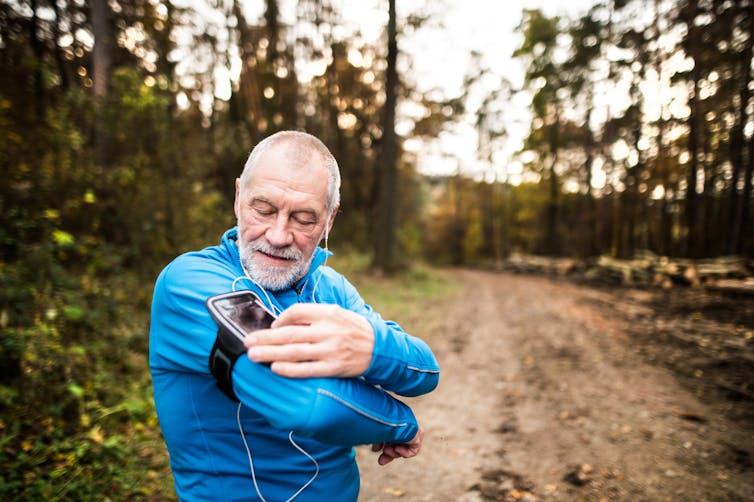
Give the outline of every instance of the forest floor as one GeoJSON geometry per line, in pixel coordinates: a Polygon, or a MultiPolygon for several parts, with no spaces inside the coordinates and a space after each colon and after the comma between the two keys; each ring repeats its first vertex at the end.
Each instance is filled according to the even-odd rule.
{"type": "Polygon", "coordinates": [[[436,392],[408,401],[427,432],[420,456],[380,467],[367,447],[356,449],[363,480],[360,502],[389,501],[573,501],[754,501],[754,297],[727,297],[697,288],[656,289],[597,288],[549,278],[472,270],[447,271],[459,287],[453,300],[428,303],[418,318],[399,321],[429,342],[441,363],[442,375],[436,392]]]}

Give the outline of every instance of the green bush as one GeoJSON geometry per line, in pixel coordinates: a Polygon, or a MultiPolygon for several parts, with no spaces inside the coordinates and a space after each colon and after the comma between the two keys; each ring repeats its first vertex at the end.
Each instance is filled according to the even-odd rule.
{"type": "MultiPolygon", "coordinates": [[[[161,239],[152,238],[145,228],[160,228],[145,201],[156,198],[157,183],[140,183],[123,176],[117,167],[105,175],[93,165],[91,147],[84,142],[86,124],[72,118],[85,107],[80,94],[74,91],[55,107],[49,109],[44,123],[31,128],[13,128],[4,115],[8,110],[0,94],[0,153],[7,182],[0,187],[0,425],[0,500],[156,500],[173,498],[167,459],[153,406],[147,359],[149,301],[157,264],[175,251],[161,239]]],[[[144,178],[152,167],[137,164],[138,150],[120,158],[118,165],[139,167],[144,178]]]]}
{"type": "Polygon", "coordinates": [[[170,493],[164,482],[167,467],[153,405],[146,357],[147,347],[146,313],[148,296],[133,278],[66,270],[60,264],[60,245],[70,245],[53,240],[49,245],[37,248],[26,257],[11,264],[3,262],[0,271],[2,337],[0,341],[0,359],[3,368],[0,380],[0,438],[0,500],[123,500],[154,499],[155,493],[170,493]],[[45,253],[46,265],[40,267],[39,255],[45,253]]]}

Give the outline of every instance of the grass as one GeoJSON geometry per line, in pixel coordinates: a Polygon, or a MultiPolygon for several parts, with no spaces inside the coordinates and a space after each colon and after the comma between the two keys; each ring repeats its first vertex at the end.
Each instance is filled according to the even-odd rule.
{"type": "Polygon", "coordinates": [[[359,291],[364,300],[386,319],[394,320],[408,331],[429,341],[434,331],[436,313],[440,312],[455,296],[457,289],[449,273],[442,269],[434,268],[422,263],[416,263],[408,269],[391,276],[384,276],[370,270],[368,256],[361,254],[346,254],[333,256],[328,264],[344,275],[359,291]]]}

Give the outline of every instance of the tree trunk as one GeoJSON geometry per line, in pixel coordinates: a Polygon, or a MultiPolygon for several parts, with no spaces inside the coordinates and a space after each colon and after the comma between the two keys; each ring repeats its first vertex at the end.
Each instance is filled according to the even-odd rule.
{"type": "Polygon", "coordinates": [[[584,165],[585,185],[586,192],[585,197],[586,205],[585,212],[586,228],[586,241],[583,248],[585,256],[594,256],[597,252],[596,204],[592,187],[593,171],[593,167],[595,155],[595,143],[594,134],[590,128],[590,124],[593,111],[593,94],[590,87],[589,94],[589,108],[587,112],[584,125],[586,136],[586,140],[585,149],[586,157],[584,165]]]}
{"type": "Polygon", "coordinates": [[[737,254],[743,252],[745,243],[749,246],[746,251],[750,256],[754,250],[752,247],[753,243],[751,237],[754,232],[751,228],[751,213],[752,179],[754,176],[754,135],[749,137],[748,162],[746,167],[743,190],[740,199],[741,210],[739,212],[741,221],[739,225],[741,236],[748,236],[748,242],[744,242],[741,238],[736,249],[737,254]]]}
{"type": "Polygon", "coordinates": [[[692,95],[689,101],[690,112],[689,121],[689,130],[688,149],[690,157],[686,182],[686,196],[685,217],[687,232],[686,254],[690,257],[696,257],[697,251],[697,222],[698,200],[696,188],[698,177],[698,114],[699,72],[695,70],[693,73],[693,88],[692,95]]]}
{"type": "Polygon", "coordinates": [[[390,273],[397,268],[396,256],[397,245],[396,238],[396,198],[397,164],[398,156],[395,129],[395,117],[398,81],[396,64],[397,58],[397,44],[395,0],[389,0],[388,41],[388,46],[385,93],[386,97],[384,108],[381,146],[377,165],[379,182],[378,213],[374,260],[373,265],[384,272],[390,273]]]}
{"type": "Polygon", "coordinates": [[[32,17],[30,27],[30,34],[32,49],[34,56],[33,69],[33,84],[35,100],[35,113],[37,122],[42,122],[44,118],[45,105],[44,102],[44,89],[43,74],[42,70],[43,66],[43,55],[42,44],[38,35],[38,4],[37,0],[31,0],[32,17]]]}
{"type": "Polygon", "coordinates": [[[105,115],[106,108],[108,101],[111,76],[112,56],[112,35],[109,22],[109,8],[107,0],[91,0],[91,19],[94,38],[94,46],[92,54],[93,72],[93,88],[95,103],[95,160],[98,167],[107,169],[111,163],[110,141],[109,128],[105,115]]]}
{"type": "Polygon", "coordinates": [[[744,129],[748,121],[748,108],[751,96],[750,87],[752,80],[751,64],[754,59],[754,15],[749,11],[747,27],[748,37],[738,69],[740,73],[738,80],[740,84],[739,89],[739,111],[736,123],[731,134],[731,162],[733,166],[733,177],[731,182],[730,213],[728,222],[730,226],[727,250],[729,254],[739,254],[743,248],[742,238],[747,221],[751,187],[752,168],[754,164],[754,136],[750,137],[749,144],[748,160],[744,168],[744,129]],[[737,185],[742,171],[744,171],[744,189],[739,194],[737,185]]]}
{"type": "Polygon", "coordinates": [[[54,25],[53,32],[55,39],[55,57],[60,77],[61,86],[64,91],[68,89],[70,84],[70,78],[68,70],[68,67],[65,62],[60,45],[56,42],[61,39],[61,24],[60,11],[56,0],[52,0],[51,3],[54,14],[54,25]]]}
{"type": "Polygon", "coordinates": [[[614,257],[622,257],[623,251],[622,216],[623,212],[623,198],[617,193],[612,196],[611,205],[612,217],[608,226],[612,231],[610,250],[610,255],[614,257]]]}
{"type": "Polygon", "coordinates": [[[559,182],[557,171],[559,144],[559,106],[557,103],[553,105],[555,108],[555,116],[550,130],[549,139],[550,143],[549,147],[552,158],[549,170],[549,200],[547,208],[546,245],[548,255],[555,256],[558,252],[558,239],[557,235],[558,221],[558,204],[559,182]]]}
{"type": "MultiPolygon", "coordinates": [[[[664,138],[665,122],[663,114],[666,105],[660,101],[660,109],[657,124],[656,144],[657,148],[653,167],[657,185],[662,185],[665,191],[667,188],[663,168],[663,164],[665,155],[664,142],[664,138]]],[[[659,212],[655,212],[657,220],[656,225],[650,226],[651,242],[650,246],[661,254],[666,253],[664,243],[665,226],[664,225],[665,196],[664,194],[662,200],[658,201],[659,208],[659,212]]],[[[653,41],[657,42],[661,34],[660,23],[660,0],[654,0],[653,31],[652,29],[653,41]]],[[[652,63],[658,79],[658,82],[662,82],[663,68],[659,50],[656,50],[652,58],[652,63]]],[[[661,84],[658,84],[659,91],[661,84]]]]}
{"type": "Polygon", "coordinates": [[[242,64],[239,80],[239,87],[237,99],[235,99],[237,117],[245,127],[253,145],[261,140],[259,124],[264,115],[260,98],[261,94],[261,88],[255,72],[260,65],[255,54],[256,48],[250,27],[243,13],[243,8],[239,0],[234,0],[232,10],[237,20],[237,27],[239,39],[239,53],[242,64]]]}
{"type": "MultiPolygon", "coordinates": [[[[333,60],[326,70],[328,81],[326,89],[328,104],[328,117],[332,134],[335,141],[336,158],[343,162],[346,157],[346,149],[344,137],[338,121],[339,111],[336,103],[337,97],[334,84],[338,82],[338,75],[337,66],[340,58],[347,58],[345,48],[332,41],[330,45],[333,60]]],[[[341,166],[342,171],[346,166],[341,166]]]]}
{"type": "Polygon", "coordinates": [[[696,257],[698,241],[697,236],[698,232],[697,223],[698,202],[696,189],[698,173],[698,143],[700,111],[699,95],[701,74],[700,61],[698,57],[697,40],[699,33],[694,23],[698,9],[696,0],[692,0],[687,6],[688,12],[686,17],[687,21],[689,45],[687,49],[688,55],[694,59],[694,67],[692,71],[692,90],[689,100],[690,112],[688,122],[688,150],[690,158],[686,179],[686,192],[685,221],[687,229],[686,254],[690,257],[696,257]]]}
{"type": "Polygon", "coordinates": [[[505,207],[507,196],[507,180],[500,181],[495,173],[494,181],[491,188],[492,210],[492,216],[493,246],[494,250],[495,264],[498,265],[502,262],[505,255],[503,248],[503,244],[506,240],[504,234],[506,227],[505,223],[506,215],[505,207]],[[497,195],[499,191],[499,201],[497,195]]]}
{"type": "MultiPolygon", "coordinates": [[[[168,57],[174,45],[172,38],[174,19],[174,8],[171,2],[166,2],[166,24],[159,37],[155,40],[158,51],[157,70],[167,81],[167,90],[163,91],[168,104],[166,108],[166,123],[168,127],[165,133],[165,141],[158,155],[161,159],[169,178],[165,181],[169,195],[171,188],[180,177],[178,151],[176,146],[179,142],[175,133],[175,123],[176,101],[170,94],[174,86],[174,74],[175,64],[168,57]]],[[[166,238],[171,248],[179,247],[178,238],[180,229],[178,222],[176,204],[176,198],[169,196],[164,197],[165,217],[165,230],[166,238]]]]}

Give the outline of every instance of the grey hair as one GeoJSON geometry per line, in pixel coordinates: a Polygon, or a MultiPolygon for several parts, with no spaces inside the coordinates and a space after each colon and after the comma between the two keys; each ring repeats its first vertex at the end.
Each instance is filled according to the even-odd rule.
{"type": "Polygon", "coordinates": [[[329,217],[340,202],[340,193],[341,179],[337,161],[325,144],[319,139],[312,135],[301,131],[287,130],[278,132],[265,138],[254,147],[245,163],[240,179],[240,187],[245,187],[259,159],[266,152],[273,146],[286,142],[293,146],[294,161],[303,167],[310,159],[313,153],[319,154],[324,162],[328,172],[328,191],[326,203],[326,207],[329,217]]]}

